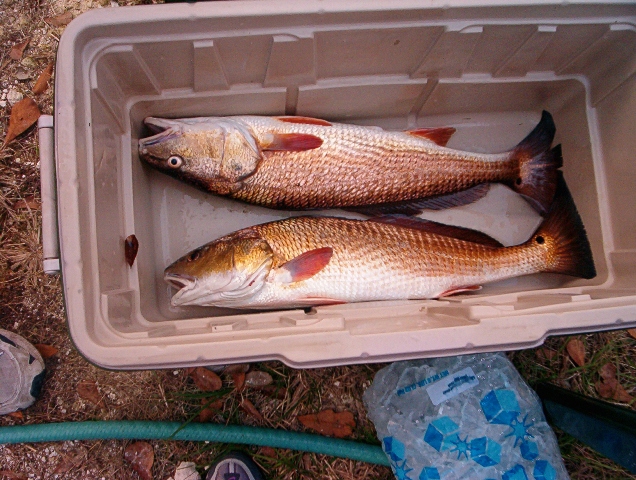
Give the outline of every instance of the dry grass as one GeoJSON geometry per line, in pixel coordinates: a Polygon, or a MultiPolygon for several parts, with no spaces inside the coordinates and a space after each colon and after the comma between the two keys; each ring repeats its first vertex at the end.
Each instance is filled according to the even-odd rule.
{"type": "MultiPolygon", "coordinates": [[[[32,129],[0,153],[0,327],[19,333],[32,342],[54,345],[60,352],[47,360],[47,378],[43,392],[37,403],[26,411],[23,420],[0,416],[0,425],[104,419],[191,420],[200,412],[202,395],[183,371],[109,372],[92,366],[79,355],[69,339],[65,323],[60,278],[41,274],[40,219],[39,210],[13,209],[15,203],[30,196],[39,199],[39,177],[36,138],[32,129]],[[77,392],[79,381],[96,381],[103,403],[101,407],[81,399],[77,392]]],[[[327,408],[353,411],[357,424],[353,439],[369,443],[376,442],[374,428],[367,419],[361,400],[363,391],[380,366],[374,365],[298,371],[275,362],[268,362],[251,368],[269,372],[284,393],[284,398],[274,398],[254,389],[234,390],[229,377],[224,378],[223,407],[211,421],[229,424],[263,425],[290,430],[303,430],[295,417],[327,408]],[[252,401],[264,418],[263,423],[242,411],[239,406],[244,397],[252,401]]],[[[110,5],[110,0],[0,0],[0,90],[12,88],[26,95],[40,72],[54,58],[61,29],[48,26],[43,18],[69,11],[76,15],[86,10],[110,5]],[[10,46],[27,38],[32,39],[22,62],[9,61],[10,46]],[[17,75],[26,73],[30,78],[18,82],[17,75]]],[[[8,470],[41,479],[58,477],[69,479],[137,479],[122,456],[128,442],[101,441],[0,446],[0,470],[8,470]]],[[[556,353],[550,358],[537,356],[536,349],[514,353],[513,360],[522,373],[531,383],[547,380],[592,396],[597,396],[594,386],[600,366],[609,361],[619,366],[619,381],[632,394],[636,385],[636,364],[633,353],[636,342],[622,331],[584,336],[589,360],[583,368],[574,366],[565,351],[565,338],[549,339],[545,346],[556,353]]],[[[269,479],[393,479],[389,468],[280,449],[273,455],[268,450],[237,447],[247,450],[265,470],[269,479]]],[[[195,461],[202,471],[220,453],[236,446],[182,442],[151,442],[155,452],[154,479],[169,478],[180,461],[195,461]]],[[[561,433],[560,444],[572,479],[636,478],[561,433]]],[[[52,113],[52,93],[51,89],[36,99],[43,113],[52,113]]],[[[0,109],[0,129],[7,125],[9,106],[0,109]]],[[[153,3],[135,0],[119,4],[153,3]]]]}

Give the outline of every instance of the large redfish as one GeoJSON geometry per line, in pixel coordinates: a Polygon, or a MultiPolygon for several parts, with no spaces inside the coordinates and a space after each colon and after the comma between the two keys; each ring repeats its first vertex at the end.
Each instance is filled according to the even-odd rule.
{"type": "Polygon", "coordinates": [[[390,132],[380,128],[333,123],[307,117],[270,117],[248,116],[195,118],[170,120],[150,117],[145,119],[145,125],[156,134],[139,140],[139,156],[149,164],[163,172],[213,193],[272,208],[297,209],[347,208],[383,204],[382,213],[415,213],[424,208],[443,208],[473,202],[488,191],[478,186],[494,182],[503,183],[528,198],[539,212],[545,213],[554,196],[557,172],[562,163],[560,146],[550,149],[556,129],[551,115],[544,111],[536,128],[511,151],[497,154],[477,154],[446,148],[446,144],[455,128],[425,128],[401,132],[390,132]],[[438,196],[432,205],[420,200],[438,196]]]}
{"type": "Polygon", "coordinates": [[[326,217],[295,217],[243,229],[198,248],[175,262],[165,270],[165,280],[178,289],[172,298],[172,305],[193,305],[244,308],[286,308],[360,301],[434,298],[476,288],[485,283],[537,272],[559,273],[589,279],[596,275],[591,251],[584,228],[567,188],[563,182],[543,223],[527,242],[518,246],[502,247],[489,237],[474,231],[428,223],[409,218],[365,221],[326,217]]]}

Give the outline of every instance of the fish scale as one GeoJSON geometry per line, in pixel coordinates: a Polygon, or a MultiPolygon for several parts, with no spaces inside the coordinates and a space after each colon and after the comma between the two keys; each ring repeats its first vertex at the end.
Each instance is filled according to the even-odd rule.
{"type": "Polygon", "coordinates": [[[336,299],[345,298],[349,301],[382,300],[412,298],[432,298],[456,287],[473,285],[541,270],[546,266],[546,249],[539,246],[502,248],[495,248],[420,231],[380,223],[331,218],[296,217],[290,219],[252,227],[253,231],[266,240],[280,259],[273,268],[307,251],[327,246],[333,248],[333,257],[324,269],[308,280],[289,285],[269,284],[252,300],[254,304],[296,300],[305,296],[336,299]]]}
{"type": "Polygon", "coordinates": [[[139,140],[139,157],[161,171],[213,193],[272,208],[287,209],[312,209],[357,207],[405,202],[418,203],[421,212],[423,199],[446,195],[446,207],[475,201],[478,197],[459,194],[477,186],[495,182],[505,184],[530,200],[542,214],[546,211],[554,195],[557,170],[562,163],[560,147],[550,148],[556,128],[550,115],[546,111],[534,130],[511,151],[495,154],[482,154],[460,151],[444,147],[454,129],[445,127],[397,132],[385,131],[380,128],[334,123],[303,117],[262,117],[256,116],[210,117],[174,120],[147,118],[144,123],[160,133],[139,140]]]}

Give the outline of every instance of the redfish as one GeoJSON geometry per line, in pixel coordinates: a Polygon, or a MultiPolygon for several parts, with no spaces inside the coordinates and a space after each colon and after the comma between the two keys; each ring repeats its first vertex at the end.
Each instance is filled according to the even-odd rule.
{"type": "Polygon", "coordinates": [[[583,225],[566,186],[562,182],[544,221],[531,238],[521,245],[504,247],[483,233],[422,221],[408,217],[388,217],[364,221],[329,217],[295,217],[242,229],[194,250],[165,269],[164,280],[178,290],[171,299],[172,305],[192,305],[246,308],[285,308],[377,300],[430,299],[479,288],[483,284],[517,276],[541,272],[559,273],[589,279],[596,275],[592,254],[583,225]]]}
{"type": "Polygon", "coordinates": [[[318,119],[288,116],[278,117],[245,116],[175,119],[145,118],[145,125],[156,134],[139,140],[139,157],[150,165],[165,173],[212,193],[271,208],[296,210],[334,208],[351,208],[381,204],[380,210],[366,209],[371,214],[397,213],[414,214],[425,208],[439,209],[473,202],[487,193],[481,186],[494,182],[505,184],[528,199],[539,212],[545,213],[554,196],[558,168],[562,165],[561,146],[551,147],[556,128],[551,115],[544,111],[538,126],[511,151],[495,154],[477,154],[444,147],[456,129],[448,127],[419,129],[400,132],[385,131],[381,128],[334,123],[318,119]]]}

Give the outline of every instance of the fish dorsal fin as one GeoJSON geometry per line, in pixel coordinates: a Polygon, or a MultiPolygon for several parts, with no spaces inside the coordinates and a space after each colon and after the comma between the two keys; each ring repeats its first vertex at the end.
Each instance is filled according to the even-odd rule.
{"type": "Polygon", "coordinates": [[[422,128],[405,131],[409,134],[415,136],[424,138],[433,142],[440,146],[445,147],[451,137],[456,131],[456,129],[452,127],[439,127],[435,128],[422,128]]]}
{"type": "Polygon", "coordinates": [[[477,291],[482,289],[482,286],[476,285],[471,286],[459,287],[452,288],[444,292],[437,297],[439,298],[446,297],[460,293],[477,291]]]}
{"type": "Polygon", "coordinates": [[[493,238],[481,232],[474,230],[462,227],[447,225],[414,217],[410,217],[398,215],[386,215],[388,216],[374,218],[367,220],[379,223],[395,225],[401,227],[413,229],[470,242],[492,247],[503,247],[502,244],[493,238]]]}
{"type": "Polygon", "coordinates": [[[307,251],[283,264],[275,270],[275,281],[279,283],[291,283],[298,282],[309,279],[321,271],[329,262],[333,254],[333,250],[330,246],[307,251]]]}
{"type": "Polygon", "coordinates": [[[393,214],[412,215],[417,215],[425,210],[432,210],[436,211],[470,204],[475,202],[486,196],[490,188],[490,184],[484,183],[463,191],[438,196],[406,201],[381,204],[357,207],[349,207],[345,209],[371,216],[380,216],[393,214]]]}
{"type": "Polygon", "coordinates": [[[325,120],[310,117],[298,116],[280,116],[276,117],[273,117],[280,121],[288,123],[303,124],[325,126],[332,126],[332,124],[325,120]]]}
{"type": "Polygon", "coordinates": [[[296,133],[284,133],[276,134],[270,133],[265,135],[261,142],[261,149],[267,151],[300,151],[311,150],[319,147],[323,144],[323,140],[315,135],[296,133]]]}

